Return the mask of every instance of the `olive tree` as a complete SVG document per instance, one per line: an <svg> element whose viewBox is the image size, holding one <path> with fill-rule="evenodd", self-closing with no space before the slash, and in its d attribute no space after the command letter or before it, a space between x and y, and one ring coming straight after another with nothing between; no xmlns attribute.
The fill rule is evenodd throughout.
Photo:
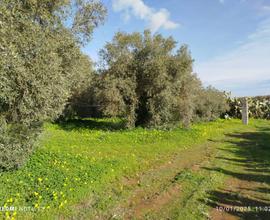
<svg viewBox="0 0 270 220"><path fill-rule="evenodd" d="M216 117L221 110L218 100L211 102L212 106L211 113L206 113L207 116L198 114L198 105L202 106L206 104L209 96L214 99L218 99L222 96L214 90L203 88L202 84L197 75L193 73L193 60L187 45L181 46L179 50L175 53L177 44L172 37L166 38L160 35L152 35L149 31L145 31L143 34L137 33L128 34L124 33L117 33L112 41L106 44L100 53L102 62L97 92L97 99L104 114L110 116L119 116L125 118L128 127L140 126L160 128L182 123L184 127L189 127L190 123L199 117L211 118ZM206 102L200 105L201 98ZM200 94L208 94L203 96Z"/></svg>
<svg viewBox="0 0 270 220"><path fill-rule="evenodd" d="M34 143L40 131L44 121L56 118L62 111L68 99L88 76L82 75L82 68L89 69L90 64L88 59L80 52L80 45L87 42L89 40L94 28L103 22L106 11L100 2L83 0L70 1L50 0L31 0L27 1L19 0L2 0L0 6L0 118L0 170L5 170L18 167L22 164L33 149ZM67 18L73 21L70 28L64 25Z"/></svg>
<svg viewBox="0 0 270 220"><path fill-rule="evenodd" d="M139 33L128 34L124 33L117 33L112 42L107 44L101 52L101 58L103 62L103 67L100 72L101 76L98 97L102 109L105 115L114 116L120 116L125 118L127 122L127 127L133 127L139 125L149 127L161 127L168 126L174 120L175 96L174 81L173 76L170 72L172 68L171 65L175 65L176 63L173 51L176 46L176 42L171 38L165 38L160 35L152 35L149 31L145 31L143 35Z"/></svg>

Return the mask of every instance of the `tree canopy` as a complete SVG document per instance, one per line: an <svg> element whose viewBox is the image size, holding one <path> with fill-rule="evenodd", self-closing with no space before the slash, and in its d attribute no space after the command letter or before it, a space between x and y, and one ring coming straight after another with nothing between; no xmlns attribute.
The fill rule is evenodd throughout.
<svg viewBox="0 0 270 220"><path fill-rule="evenodd" d="M227 103L225 94L211 87L204 88L201 82L193 71L193 59L187 45L177 48L177 42L171 37L166 38L159 34L153 34L147 30L142 34L137 32L129 34L120 32L116 33L112 41L107 43L100 53L101 62L98 71L94 70L91 59L81 52L80 48L90 41L94 29L105 21L106 10L100 1L94 0L3 0L0 5L0 151L0 170L6 170L19 167L33 150L35 142L39 135L44 121L57 119L60 115L67 115L69 107L74 110L77 104L82 101L94 106L98 106L103 115L120 117L125 119L127 128L138 126L161 128L167 128L180 123L185 127L189 127L190 123L197 120L213 120L226 110Z"/></svg>
<svg viewBox="0 0 270 220"><path fill-rule="evenodd" d="M107 43L100 53L102 63L100 71L101 76L99 86L98 99L102 110L105 115L114 116L120 116L125 118L127 122L127 127L132 127L138 125L149 127L167 127L172 125L181 121L184 126L188 127L191 121L197 118L198 109L204 105L198 105L199 97L206 100L206 94L211 93L213 98L220 103L220 109L215 109L215 111L222 112L226 106L225 95L217 90L203 89L201 82L193 72L193 60L186 44L182 46L175 54L176 46L176 41L171 37L165 38L160 35L152 35L149 31L145 31L143 34L137 33L128 34L119 32L115 36L111 43ZM203 117L210 119L215 117Z"/></svg>
<svg viewBox="0 0 270 220"><path fill-rule="evenodd" d="M103 22L105 18L106 10L100 2L89 0L64 1L60 0L2 0L0 6L0 98L0 128L1 132L0 141L0 169L9 169L20 165L32 150L33 146L33 142L36 138L43 121L56 118L62 111L68 98L79 88L85 80L89 80L91 72L91 62L88 57L82 54L80 50L80 46L89 41L92 35L93 29ZM70 27L65 23L71 23Z"/></svg>

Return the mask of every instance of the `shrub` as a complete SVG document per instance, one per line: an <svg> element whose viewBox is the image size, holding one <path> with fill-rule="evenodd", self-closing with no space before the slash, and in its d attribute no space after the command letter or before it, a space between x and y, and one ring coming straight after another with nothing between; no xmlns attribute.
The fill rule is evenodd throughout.
<svg viewBox="0 0 270 220"><path fill-rule="evenodd" d="M207 87L206 89L202 89L196 100L195 115L195 120L198 120L211 121L223 115L229 108L227 101L227 97L225 93L219 91L212 87Z"/></svg>

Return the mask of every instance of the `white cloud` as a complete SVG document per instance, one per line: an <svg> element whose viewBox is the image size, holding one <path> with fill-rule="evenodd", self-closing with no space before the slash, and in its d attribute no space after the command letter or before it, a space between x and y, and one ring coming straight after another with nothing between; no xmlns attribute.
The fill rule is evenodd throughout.
<svg viewBox="0 0 270 220"><path fill-rule="evenodd" d="M262 6L262 9L265 11L270 11L270 5L266 5Z"/></svg>
<svg viewBox="0 0 270 220"><path fill-rule="evenodd" d="M158 31L160 29L164 29L166 30L178 28L179 24L174 22L170 20L170 14L168 10L163 8L158 10L156 10L146 5L143 1L144 0L113 0L113 10L117 12L123 12L124 14L125 21L127 21L131 16L132 15L140 19L147 21L150 29L154 32Z"/></svg>
<svg viewBox="0 0 270 220"><path fill-rule="evenodd" d="M260 82L265 82L270 80L270 63L269 59L270 51L270 19L265 19L258 27L256 31L247 38L248 39L235 49L227 54L213 59L206 62L197 64L195 68L202 80L207 84L211 84L219 88L231 90L236 95L245 93L250 94L252 93L251 89L256 89L253 85L260 86ZM270 87L267 89L265 88L264 92L270 94ZM248 86L252 84L253 88Z"/></svg>

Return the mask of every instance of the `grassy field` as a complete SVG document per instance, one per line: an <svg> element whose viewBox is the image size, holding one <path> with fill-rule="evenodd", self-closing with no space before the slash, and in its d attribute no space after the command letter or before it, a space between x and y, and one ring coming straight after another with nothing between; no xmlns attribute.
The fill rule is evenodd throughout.
<svg viewBox="0 0 270 220"><path fill-rule="evenodd" d="M243 126L239 120L220 120L215 122L196 124L190 130L176 129L170 131L148 130L141 128L130 130L123 130L121 121L114 119L90 119L73 121L63 124L46 124L38 149L25 166L18 171L0 173L0 207L16 207L17 211L1 211L0 215L7 219L158 219L221 219L228 214L231 218L260 219L270 216L270 212L254 210L256 206L261 207L270 206L270 122L262 120L252 120L250 126ZM233 206L253 206L252 210L245 212L237 210L225 212L216 211L216 206L228 207Z"/></svg>

